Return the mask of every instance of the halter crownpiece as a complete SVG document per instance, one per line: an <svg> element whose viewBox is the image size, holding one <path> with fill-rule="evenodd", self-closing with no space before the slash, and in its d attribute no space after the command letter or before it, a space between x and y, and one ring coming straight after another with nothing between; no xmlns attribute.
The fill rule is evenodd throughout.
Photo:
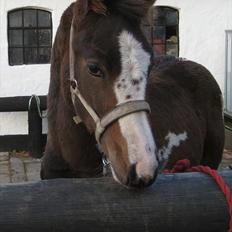
<svg viewBox="0 0 232 232"><path fill-rule="evenodd" d="M108 127L113 123L121 118L122 118L130 114L138 112L145 112L150 113L151 111L149 104L146 101L142 100L138 100L126 102L122 104L116 105L116 107L111 111L103 117L101 119L98 115L91 106L90 106L81 93L76 79L75 78L74 63L75 65L75 58L72 46L73 40L73 20L72 22L70 32L69 57L70 56L69 60L70 84L70 89L73 105L75 105L75 100L78 99L84 107L91 117L95 123L96 127L95 132L95 136L96 140L99 145L101 144L101 137ZM77 114L74 118L74 122L78 124L82 121L81 120L80 118Z"/></svg>

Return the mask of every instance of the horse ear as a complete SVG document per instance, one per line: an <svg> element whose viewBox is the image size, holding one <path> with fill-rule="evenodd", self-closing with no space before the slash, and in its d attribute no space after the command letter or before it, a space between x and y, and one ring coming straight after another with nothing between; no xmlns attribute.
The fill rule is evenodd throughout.
<svg viewBox="0 0 232 232"><path fill-rule="evenodd" d="M127 14L133 13L131 14L137 15L137 17L143 17L147 15L150 8L152 7L156 0L104 0L77 0L76 2L76 6L75 10L79 19L83 19L89 11L92 11L98 14L101 14L106 15L108 10L107 8L116 8L120 11Z"/></svg>
<svg viewBox="0 0 232 232"><path fill-rule="evenodd" d="M154 4L156 0L104 0L108 7L109 6L115 9L116 9L123 14L129 17L136 18L140 19L144 17L148 14L149 10Z"/></svg>
<svg viewBox="0 0 232 232"><path fill-rule="evenodd" d="M88 6L89 0L77 0L75 6L74 10L77 15L78 20L83 19L88 12Z"/></svg>
<svg viewBox="0 0 232 232"><path fill-rule="evenodd" d="M138 0L139 3L140 1L141 7L141 15L139 16L146 17L149 13L151 8L154 4L156 1L157 0Z"/></svg>
<svg viewBox="0 0 232 232"><path fill-rule="evenodd" d="M104 0L89 0L89 2L88 6L89 10L91 10L98 14L101 14L106 15L107 11L107 8L105 4Z"/></svg>
<svg viewBox="0 0 232 232"><path fill-rule="evenodd" d="M157 0L148 0L148 9L149 11L151 7L153 7L156 1Z"/></svg>
<svg viewBox="0 0 232 232"><path fill-rule="evenodd" d="M105 15L107 11L107 8L105 4L104 5L104 0L77 0L76 3L76 7L75 11L77 12L79 20L80 18L84 18L89 11L94 11L94 12L99 14L103 14Z"/></svg>

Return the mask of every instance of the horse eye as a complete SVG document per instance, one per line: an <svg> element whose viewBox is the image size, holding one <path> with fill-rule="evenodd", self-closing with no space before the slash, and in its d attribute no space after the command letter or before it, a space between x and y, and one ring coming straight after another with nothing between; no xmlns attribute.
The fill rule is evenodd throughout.
<svg viewBox="0 0 232 232"><path fill-rule="evenodd" d="M92 75L96 77L103 77L103 73L99 66L96 64L92 63L87 65L88 67L88 72Z"/></svg>

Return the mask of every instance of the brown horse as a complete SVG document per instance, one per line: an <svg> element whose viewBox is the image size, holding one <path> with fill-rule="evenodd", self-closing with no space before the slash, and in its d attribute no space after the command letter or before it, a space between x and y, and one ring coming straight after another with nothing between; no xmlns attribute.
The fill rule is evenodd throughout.
<svg viewBox="0 0 232 232"><path fill-rule="evenodd" d="M221 95L220 89L211 74L202 66L193 62L169 57L162 57L153 59L152 50L144 36L140 26L142 18L147 14L150 7L154 4L154 0L79 0L74 3L64 12L56 37L53 49L51 69L51 78L48 99L48 139L44 158L42 164L41 175L42 179L72 177L89 177L102 176L102 154L95 145L98 144L110 162L111 169L115 180L126 186L142 187L147 186L154 182L158 169L165 166L170 169L178 159L188 158L192 165L203 164L216 169L220 163L224 144L224 132Z"/></svg>

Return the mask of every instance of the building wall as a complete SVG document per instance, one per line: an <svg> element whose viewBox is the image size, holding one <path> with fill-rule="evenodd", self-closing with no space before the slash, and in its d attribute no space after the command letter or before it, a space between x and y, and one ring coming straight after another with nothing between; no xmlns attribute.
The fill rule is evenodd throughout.
<svg viewBox="0 0 232 232"><path fill-rule="evenodd" d="M37 65L29 65L9 66L8 59L8 51L7 28L7 13L12 10L18 8L27 7L31 7L40 8L52 12L53 30L53 39L54 39L57 28L59 24L60 18L63 12L69 5L74 0L4 0L0 0L0 97L25 96L29 96L33 94L42 95L46 95L48 91L49 82L50 66L49 64ZM23 134L27 134L28 131L27 126L27 113L0 113L0 135Z"/></svg>
<svg viewBox="0 0 232 232"><path fill-rule="evenodd" d="M16 8L27 7L34 7L44 9L49 11L52 13L53 27L53 35L55 35L57 28L59 24L60 17L64 10L73 0L67 0L63 1L57 0L13 0L1 0L3 5L1 8L1 19L0 36L1 52L0 75L0 97L11 96L27 96L32 94L45 95L47 94L49 81L49 72L50 66L49 64L41 65L29 65L9 66L8 61L8 52L7 29L7 13L12 10Z"/></svg>

